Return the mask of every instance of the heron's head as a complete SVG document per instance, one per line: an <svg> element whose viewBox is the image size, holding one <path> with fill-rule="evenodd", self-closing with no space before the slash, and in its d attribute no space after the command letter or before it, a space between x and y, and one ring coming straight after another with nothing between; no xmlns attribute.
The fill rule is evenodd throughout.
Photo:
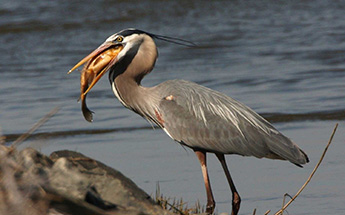
<svg viewBox="0 0 345 215"><path fill-rule="evenodd" d="M137 29L125 29L107 38L105 42L84 58L71 69L68 73L70 73L80 66L86 63L86 64L82 72L91 73L87 75L88 79L89 85L84 94L85 96L91 89L106 72L110 70L109 78L113 81L115 77L125 72L130 67L134 67L133 71L138 71L147 72L151 71L158 55L156 46L153 39L154 35ZM136 61L134 64L134 58Z"/></svg>
<svg viewBox="0 0 345 215"><path fill-rule="evenodd" d="M111 82L118 76L125 72L132 77L138 82L140 82L143 76L152 70L158 55L157 49L154 40L157 39L185 46L195 46L195 44L186 40L177 38L153 34L141 30L130 28L121 31L107 38L106 41L97 48L73 67L68 73L70 73L80 66L86 63L82 73L86 73L83 77L87 77L85 81L88 86L82 94L85 96L104 74L108 71L110 71L109 78Z"/></svg>

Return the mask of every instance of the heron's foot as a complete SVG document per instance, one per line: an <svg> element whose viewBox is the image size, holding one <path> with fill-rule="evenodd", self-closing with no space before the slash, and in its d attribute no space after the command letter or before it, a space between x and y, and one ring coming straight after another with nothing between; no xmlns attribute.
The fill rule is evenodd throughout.
<svg viewBox="0 0 345 215"><path fill-rule="evenodd" d="M241 199L238 193L236 191L233 195L232 206L232 211L231 215L237 215L239 211L240 207Z"/></svg>
<svg viewBox="0 0 345 215"><path fill-rule="evenodd" d="M206 207L206 213L211 215L212 214L213 214L215 207L216 203L215 205L215 202L208 201Z"/></svg>

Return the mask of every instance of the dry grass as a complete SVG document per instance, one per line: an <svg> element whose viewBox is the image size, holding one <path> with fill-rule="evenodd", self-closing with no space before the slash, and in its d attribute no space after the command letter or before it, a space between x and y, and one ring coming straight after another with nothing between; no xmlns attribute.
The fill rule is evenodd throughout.
<svg viewBox="0 0 345 215"><path fill-rule="evenodd" d="M201 214L205 214L205 207L200 205L199 201L196 202L194 206L190 207L189 208L188 203L184 202L182 198L179 199L166 197L161 194L160 189L159 183L157 183L156 193L154 197L153 196L154 201L158 204L164 209L172 212L177 214L184 215Z"/></svg>
<svg viewBox="0 0 345 215"><path fill-rule="evenodd" d="M43 117L33 126L25 133L23 134L17 139L13 142L11 146L14 147L18 146L20 144L24 141L36 131L37 129L43 125L55 115L60 109L60 107L56 107L53 109L47 114Z"/></svg>

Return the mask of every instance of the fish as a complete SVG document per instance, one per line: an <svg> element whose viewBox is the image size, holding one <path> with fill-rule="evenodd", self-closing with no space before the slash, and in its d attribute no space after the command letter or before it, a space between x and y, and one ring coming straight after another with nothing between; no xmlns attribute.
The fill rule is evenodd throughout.
<svg viewBox="0 0 345 215"><path fill-rule="evenodd" d="M91 89L104 74L107 71L116 63L116 58L118 54L122 49L122 46L107 44L102 44L99 48L87 56L72 68L68 73L69 74L78 67L85 64L81 72L80 81L80 98L77 100L80 101L81 99L81 109L84 117L86 121L91 122L93 121L93 114L94 112L90 110L87 106L86 101L87 94Z"/></svg>
<svg viewBox="0 0 345 215"><path fill-rule="evenodd" d="M91 122L93 121L93 114L94 112L92 111L87 107L86 100L87 93L85 93L89 87L90 84L95 77L94 71L90 69L86 68L85 67L81 73L80 80L80 98L77 100L81 100L81 109L84 117L86 121Z"/></svg>

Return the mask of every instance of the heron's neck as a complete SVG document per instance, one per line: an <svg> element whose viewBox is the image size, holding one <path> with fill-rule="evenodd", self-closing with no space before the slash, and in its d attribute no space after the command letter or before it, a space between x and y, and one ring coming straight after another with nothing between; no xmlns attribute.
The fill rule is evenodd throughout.
<svg viewBox="0 0 345 215"><path fill-rule="evenodd" d="M113 90L115 94L122 103L125 106L144 116L151 112L153 104L158 104L154 102L157 92L151 88L147 88L143 87L140 83L144 76L151 72L155 64L158 54L157 49L151 37L143 35L143 40L138 49L133 59L126 61L125 59L118 63L121 64L118 68L126 68L125 71L114 71L113 75L114 74L118 74L114 77L112 74Z"/></svg>
<svg viewBox="0 0 345 215"><path fill-rule="evenodd" d="M147 117L147 114L151 114L154 110L154 104L158 104L154 101L158 99L155 92L152 90L153 88L142 87L135 77L128 76L125 72L114 79L113 85L113 89L114 93L124 106L136 112L142 116Z"/></svg>

